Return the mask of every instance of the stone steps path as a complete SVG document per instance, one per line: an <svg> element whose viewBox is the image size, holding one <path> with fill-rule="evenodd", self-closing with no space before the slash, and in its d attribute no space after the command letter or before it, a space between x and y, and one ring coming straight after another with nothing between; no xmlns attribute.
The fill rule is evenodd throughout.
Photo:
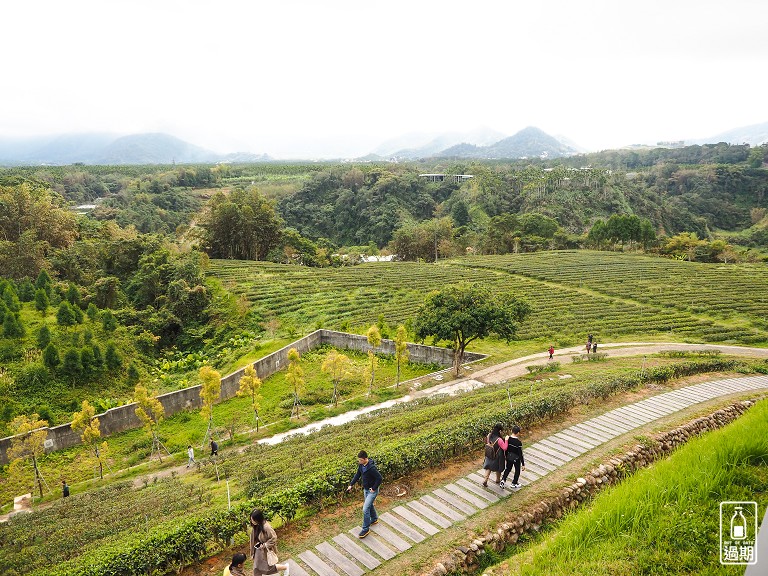
<svg viewBox="0 0 768 576"><path fill-rule="evenodd" d="M371 527L371 533L364 539L356 538L361 529L358 525L346 534L340 534L298 555L298 560L289 560L291 576L361 576L437 533L510 496L515 490L501 488L490 480L488 487L483 487L484 472L479 470L419 498L380 514L380 523ZM752 376L707 382L660 394L607 412L584 422L568 427L523 449L527 468L520 476L520 485L526 486L603 443L684 408L728 394L768 389L768 376Z"/></svg>

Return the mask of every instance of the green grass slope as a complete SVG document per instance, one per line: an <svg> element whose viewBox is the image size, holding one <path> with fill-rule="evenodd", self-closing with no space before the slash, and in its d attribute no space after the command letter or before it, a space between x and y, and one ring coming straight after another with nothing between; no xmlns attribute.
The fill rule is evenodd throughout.
<svg viewBox="0 0 768 576"><path fill-rule="evenodd" d="M757 501L761 516L768 502L768 400L755 405L746 415L724 428L693 440L670 457L643 470L621 484L597 496L590 506L569 516L549 535L526 551L488 570L492 574L608 576L646 574L662 576L743 574L744 567L724 567L719 564L719 505L721 501Z"/></svg>

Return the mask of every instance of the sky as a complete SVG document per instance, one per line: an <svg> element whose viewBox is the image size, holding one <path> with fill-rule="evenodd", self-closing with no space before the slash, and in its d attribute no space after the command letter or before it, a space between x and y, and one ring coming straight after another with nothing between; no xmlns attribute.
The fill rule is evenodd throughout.
<svg viewBox="0 0 768 576"><path fill-rule="evenodd" d="M766 106L768 49L768 3L763 0L647 0L643 2L564 0L533 2L485 0L470 2L419 0L401 1L207 0L4 0L0 5L0 138L82 132L134 133L163 131L217 152L249 151L279 158L360 156L403 134L471 131L482 126L510 135L529 125L568 138L587 149L604 149L636 143L703 138L737 127L768 121Z"/></svg>

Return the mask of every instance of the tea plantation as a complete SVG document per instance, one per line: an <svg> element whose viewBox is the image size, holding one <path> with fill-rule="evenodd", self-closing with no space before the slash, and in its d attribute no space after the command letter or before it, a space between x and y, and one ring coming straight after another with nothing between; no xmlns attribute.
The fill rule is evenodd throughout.
<svg viewBox="0 0 768 576"><path fill-rule="evenodd" d="M314 269L257 262L214 260L208 273L220 279L230 291L243 295L259 313L307 328L323 325L335 329L364 329L382 315L390 326L413 318L426 293L445 285L462 281L479 283L498 291L511 291L528 300L534 310L518 332L518 340L553 340L559 347L580 342L591 332L601 341L637 338L755 345L768 343L768 267L760 264L717 265L675 261L638 255L584 251L559 251L450 260L434 264L380 262L336 269Z"/></svg>

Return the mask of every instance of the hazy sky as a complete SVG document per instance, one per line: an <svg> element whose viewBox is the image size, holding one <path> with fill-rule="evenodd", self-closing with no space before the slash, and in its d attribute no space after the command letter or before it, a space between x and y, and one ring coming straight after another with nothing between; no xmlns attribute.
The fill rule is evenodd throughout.
<svg viewBox="0 0 768 576"><path fill-rule="evenodd" d="M593 149L660 140L706 137L729 129L767 121L768 0L532 1L326 1L3 0L0 6L0 137L91 131L125 133L164 131L219 152L244 150L281 157L363 155L390 138L413 132L468 131L483 125L510 135L530 124Z"/></svg>

